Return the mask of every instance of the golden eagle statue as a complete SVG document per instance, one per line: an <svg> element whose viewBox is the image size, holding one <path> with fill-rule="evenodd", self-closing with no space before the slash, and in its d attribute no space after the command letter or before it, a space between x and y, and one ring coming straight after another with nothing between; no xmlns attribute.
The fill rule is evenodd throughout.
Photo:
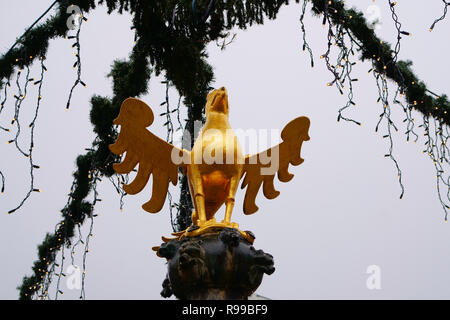
<svg viewBox="0 0 450 320"><path fill-rule="evenodd" d="M280 181L289 182L294 176L288 172L289 163L295 166L303 162L300 153L303 141L309 140L308 131L311 121L306 117L298 117L287 124L281 132L282 143L258 154L243 156L240 145L228 121L229 108L227 90L223 87L208 93L206 105L206 121L191 151L179 149L154 135L146 129L154 120L153 112L147 104L139 99L129 98L124 101L119 114L113 123L122 127L115 143L109 146L111 151L117 155L126 154L122 162L113 165L114 170L120 174L130 173L138 164L137 175L131 183L122 187L127 194L136 194L143 189L153 174L152 198L141 207L146 211L156 214L163 208L170 181L175 186L178 181L178 174L180 166L187 175L194 208L192 215L192 226L186 230L172 234L180 238L186 236L196 236L214 228L232 227L239 230L237 224L230 221L235 199L235 195L240 181L243 177L241 188L246 188L243 210L245 214L252 214L258 210L254 200L262 185L263 193L267 199L275 199L280 193L274 189L275 173ZM225 219L221 222L216 222L213 215L225 203ZM253 242L249 234L240 231L243 236Z"/></svg>

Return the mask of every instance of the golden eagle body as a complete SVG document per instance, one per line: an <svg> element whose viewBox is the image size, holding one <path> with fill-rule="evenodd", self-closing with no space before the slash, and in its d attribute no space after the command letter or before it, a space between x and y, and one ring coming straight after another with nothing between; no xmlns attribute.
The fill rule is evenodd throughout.
<svg viewBox="0 0 450 320"><path fill-rule="evenodd" d="M207 98L206 109L206 122L194 144L191 154L191 164L187 169L190 191L194 201L195 210L192 217L193 225L202 225L208 221L212 221L217 210L225 203L226 207L225 219L221 222L231 224L231 214L234 204L234 197L237 190L243 169L244 159L239 143L228 121L229 109L226 89L223 87L210 93Z"/></svg>
<svg viewBox="0 0 450 320"><path fill-rule="evenodd" d="M133 98L124 100L119 115L113 122L122 128L115 143L110 146L110 150L117 155L126 154L122 162L113 165L115 171L120 174L129 173L139 164L136 178L123 188L128 194L136 194L144 188L152 174L153 175L152 198L142 206L144 210L153 213L159 212L164 204L170 182L176 185L178 181L178 171L180 167L187 173L190 191L195 209L192 215L193 226L184 231L173 234L179 237L198 235L216 227L233 227L238 229L238 224L230 222L234 205L236 192L242 177L244 179L240 188L246 188L243 210L245 214L251 214L259 210L255 203L256 196L262 186L265 197L271 200L280 194L274 187L274 178L276 173L280 181L287 182L294 176L288 172L289 165L299 165L304 161L299 155L303 141L309 140L308 132L310 124L309 118L303 117L296 118L287 124L281 133L282 142L274 147L254 155L243 156L238 140L228 121L229 108L227 90L223 87L208 94L206 105L206 121L191 151L179 149L154 135L146 129L154 120L153 112L143 101ZM225 203L225 216L223 221L219 223L214 219L215 213ZM240 232L248 239L247 234Z"/></svg>

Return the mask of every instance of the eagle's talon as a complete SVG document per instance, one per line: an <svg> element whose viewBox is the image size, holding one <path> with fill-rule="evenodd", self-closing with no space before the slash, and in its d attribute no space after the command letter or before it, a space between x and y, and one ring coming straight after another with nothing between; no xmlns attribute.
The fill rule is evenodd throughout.
<svg viewBox="0 0 450 320"><path fill-rule="evenodd" d="M198 229L200 229L200 226L196 225L192 225L188 228L187 232L192 232Z"/></svg>

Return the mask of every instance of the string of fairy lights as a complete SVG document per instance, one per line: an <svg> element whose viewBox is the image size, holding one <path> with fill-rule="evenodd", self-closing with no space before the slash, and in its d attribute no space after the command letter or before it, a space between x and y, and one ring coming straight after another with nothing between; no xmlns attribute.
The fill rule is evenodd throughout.
<svg viewBox="0 0 450 320"><path fill-rule="evenodd" d="M2 100L1 98L0 107L0 115L2 113L6 103L8 94L8 89L10 86L10 79L7 79L6 86L5 84L3 89L4 96ZM0 167L0 173L1 183L0 194L4 194L5 188L5 180L6 180L4 175ZM9 128L4 127L0 125L0 130L7 132L11 131L10 130Z"/></svg>
<svg viewBox="0 0 450 320"><path fill-rule="evenodd" d="M167 109L158 116L164 117L166 122L162 125L167 128L166 141L172 145L174 141L174 133L183 129L180 117L180 109L182 96L180 94L177 105L174 109L171 109L170 105L169 90L171 86L168 80L166 79L160 83L165 84L165 99L160 105L160 107L165 107ZM178 215L180 208L180 204L174 201L169 187L167 194L169 205L169 210L171 225L174 232L179 230L178 229L176 218ZM177 122L177 126L176 129L172 119L172 114L176 113L175 117ZM178 179L181 180L180 173ZM174 210L176 211L174 214Z"/></svg>
<svg viewBox="0 0 450 320"><path fill-rule="evenodd" d="M169 87L170 87L169 82L167 79L161 82L165 85L165 100L160 104L160 108L161 107L165 106L166 108L165 112L161 113L160 116L165 118L166 122L162 125L167 128L166 141L172 144L173 142L174 126L171 117L172 111L170 110ZM169 207L170 219L173 231L177 230L176 229L175 224L173 216L173 210L177 207L176 203L173 203L172 196L170 190L167 191L167 196L169 203ZM177 111L176 109L173 111Z"/></svg>
<svg viewBox="0 0 450 320"><path fill-rule="evenodd" d="M97 155L92 157L89 166L87 178L91 184L91 194L93 194L93 199L91 203L87 203L89 210L85 217L90 220L89 230L87 235L83 237L82 226L84 222L84 218L74 217L72 213L71 208L75 201L80 200L75 197L76 190L79 186L74 182L71 187L66 205L62 210L65 220L57 224L55 230L55 234L58 238L58 245L49 249L54 253L54 257L48 267L40 286L40 291L33 290L35 298L47 300L51 299L49 289L54 277L57 277L54 299L58 299L64 292L61 286L61 279L68 276L64 271L66 255L66 249L69 249L71 264L70 266L74 267L76 262L75 255L77 251L82 250L81 267L80 272L81 276L80 299L86 299L86 294L85 287L87 254L90 252L89 247L90 240L93 235L93 230L94 218L99 215L93 213L96 203L102 201L98 196L97 188L98 182L102 182L103 171L112 166L117 159L113 154L109 153L104 165L99 167L98 162L99 149L95 147L100 145L101 140L98 135L94 140L91 148L86 148L89 154ZM126 194L123 190L123 185L128 183L129 175L114 175L108 177L120 195L120 208L123 209L123 198ZM116 125L108 136L109 138L116 139L118 134ZM69 228L65 227L67 223L74 224L75 228ZM68 234L72 229L74 229L76 233ZM59 253L59 264L55 259ZM30 290L35 289L37 285L29 288Z"/></svg>
<svg viewBox="0 0 450 320"><path fill-rule="evenodd" d="M29 188L25 196L16 207L8 211L8 214L15 212L23 206L27 199L31 196L32 192L40 192L40 189L34 187L34 183L35 179L33 170L41 168L33 162L34 136L34 130L39 111L40 104L42 99L41 90L42 92L42 82L46 68L43 62L44 58L40 56L41 66L41 76L39 80L36 80L30 76L30 69L28 65L26 68L24 83L20 83L23 72L22 68L18 70L15 83L17 92L13 94L14 100L14 115L10 123L11 129L7 128L3 131L12 132L15 126L15 134L12 139L8 140L8 144L14 144L17 151L29 160L30 184ZM38 90L38 96L33 121L29 124L30 132L30 143L27 151L21 147L19 139L22 133L22 127L20 119L20 113L22 105L26 98L29 90L30 82L37 86L39 83ZM5 98L4 98L1 112L7 101L6 98L7 93L6 88L11 85L7 85L5 88ZM5 187L3 184L2 188L3 192ZM30 57L31 60L34 57Z"/></svg>
<svg viewBox="0 0 450 320"><path fill-rule="evenodd" d="M27 70L24 88L23 87L24 92L22 94L22 87L19 82L23 70L20 67L17 73L16 82L18 93L13 95L16 101L15 102L14 116L11 122L11 126L16 124L17 130L14 139L8 141L8 144L14 143L17 149L21 154L29 159L30 186L25 196L16 207L8 211L8 214L12 214L23 206L26 201L30 198L32 192L40 192L40 189L34 188L34 170L41 167L33 162L34 136L34 131L37 118L38 118L39 110L42 98L42 82L44 78L44 72L48 71L44 63L45 58L41 56L39 57L41 68L41 76L39 80L29 77L30 73L30 69L27 64ZM21 106L27 95L28 84L32 82L34 86L38 85L38 97L34 117L32 121L29 125L30 131L30 144L28 153L21 149L18 139L21 133L21 129L19 115ZM59 1L54 1L33 23L16 41L7 52L5 55L6 57L15 48L28 32L32 30L34 26L42 20ZM0 106L0 115L1 115L6 105L8 96L8 89L11 85L9 76L4 87L4 96ZM5 190L5 175L0 171L1 181L1 193L3 194ZM28 57L16 58L15 62L19 63L22 60L28 60L32 62L34 58L32 55ZM0 129L6 132L11 132L11 129L4 127L0 125Z"/></svg>
<svg viewBox="0 0 450 320"><path fill-rule="evenodd" d="M409 32L403 30L395 9L398 2L387 0L397 34L395 46L387 60L382 50L384 44L381 40L378 49L378 54L372 54L372 67L368 73L372 73L376 82L378 93L377 103L381 103L383 108L374 131L379 132L380 126L384 123L385 131L382 136L389 141L388 151L384 156L391 159L395 166L401 191L400 198L404 195L404 186L402 182L402 173L398 161L394 155L394 146L393 133L399 130L392 118L391 102L402 107L405 117L403 121L406 127L405 133L407 142L411 140L417 143L419 136L415 131L416 127L422 128L425 132L424 136L429 140L425 142L426 148L425 152L433 162L436 170L436 185L439 199L445 214L443 221L447 222L447 210L450 206L446 203L450 202L450 176L446 175L444 164L449 164L447 146L448 134L448 126L439 118L433 117L431 113L423 115L423 123L418 126L412 112L413 108L425 102L416 100L411 104L402 102L408 87L402 73L399 68L398 56L401 46L401 40L403 36L410 36ZM319 57L324 61L333 78L327 85L336 87L342 96L345 89L344 83L347 79L347 104L338 110L338 121L342 119L361 125L361 123L353 119L343 116L342 112L351 106L355 106L352 83L359 80L351 77L352 66L357 62L351 62L350 57L354 55L353 48L361 52L365 46L357 40L357 36L346 26L346 19L352 19L352 15L346 16L341 15L342 10L335 9L332 4L342 4L342 1L334 1L324 0L321 9L323 13L323 26L328 23L327 44L327 51ZM302 8L302 13L300 21L303 35L303 50L308 49L312 62L312 52L306 40L306 34L303 21L304 12L308 0L304 0ZM387 73L388 69L394 69L396 89L392 99L389 95L388 78L393 76ZM330 58L333 44L339 48L338 56L336 64L332 64ZM434 28L435 24L445 18L448 4L445 0L444 15L434 22L430 31ZM447 190L446 199L444 200L442 185ZM439 98L439 96L427 89L427 92ZM430 126L430 117L433 122L434 131ZM335 16L331 19L329 12L333 12ZM410 85L415 85L413 80ZM433 107L438 110L437 106Z"/></svg>
<svg viewBox="0 0 450 320"><path fill-rule="evenodd" d="M442 0L442 1L444 4L443 14L433 22L429 29L430 32L435 28L436 24L445 19L447 14L448 8L450 5L450 1Z"/></svg>
<svg viewBox="0 0 450 320"><path fill-rule="evenodd" d="M419 136L414 130L415 124L415 120L412 115L412 106L405 106L398 98L404 95L405 85L404 77L398 68L398 56L400 49L400 41L403 35L410 36L410 33L402 30L395 9L396 2L389 1L389 7L391 11L393 20L397 31L397 40L391 62L395 67L399 76L399 81L396 82L397 89L393 100L395 104L401 105L405 115L403 122L407 122L406 135L407 142L409 141L411 133L414 137L414 142L417 142ZM425 131L424 136L429 138L424 145L428 146L426 152L430 157L434 164L436 171L436 184L438 197L445 214L444 221L447 222L448 212L447 210L449 207L443 200L442 192L440 183L443 183L447 189L447 200L450 200L448 196L450 191L450 186L447 180L443 177L445 171L440 163L446 158L440 157L434 141L440 139L442 146L445 146L446 137L439 134L442 130L434 130L435 139L430 137L430 130L429 119L423 115L423 123L418 127L422 127ZM387 120L388 134L382 137L388 137L390 142L389 153L384 156L391 158L394 162L399 176L399 180L402 187L402 192L400 196L401 199L405 191L401 182L401 171L397 162L392 156L393 144L392 136L390 131L393 127L397 132L398 130L390 116L391 112L387 97L388 93L386 75L383 75L377 78L377 84L381 98L383 102L385 111L383 115ZM433 118L435 128L445 126L442 122ZM423 102L421 101L414 101L413 106ZM380 78L382 79L382 88L380 88L379 83Z"/></svg>
<svg viewBox="0 0 450 320"><path fill-rule="evenodd" d="M34 136L36 121L38 116L42 98L42 86L44 78L44 72L48 71L44 63L45 58L41 55L39 58L41 66L41 78L36 80L30 76L30 67L26 64L26 74L24 84L20 83L21 77L24 72L21 68L17 71L16 82L17 91L13 96L15 100L14 107L14 115L10 125L16 127L16 133L13 139L8 140L8 144L14 144L18 152L29 159L30 185L29 189L17 206L9 210L7 214L12 214L21 208L31 196L32 192L40 192L42 191L34 186L35 177L34 170L41 167L33 162ZM22 132L22 128L20 120L20 113L22 105L27 96L28 87L31 82L34 86L38 85L38 97L34 117L32 121L29 125L30 131L30 145L28 151L23 150L19 142L19 138ZM70 91L66 109L68 109L75 87L79 84L86 85L81 79L80 34L82 22L88 19L82 14L79 19L76 36L69 36L68 39L77 39L72 47L77 49L75 56L78 58L73 67L78 67L77 74L77 79L72 87ZM27 30L15 43L9 50L7 54L18 44L20 39L24 37L53 7L57 2L56 0ZM0 116L6 105L8 93L8 89L11 85L8 78L7 84L4 88L4 97L1 103L0 110ZM0 171L2 179L1 189L3 194L5 188L5 175ZM2 131L11 132L11 129L1 126ZM31 56L22 59L29 59L31 63L35 57ZM18 57L15 62L20 62Z"/></svg>
<svg viewBox="0 0 450 320"><path fill-rule="evenodd" d="M450 165L449 159L450 151L447 146L447 142L450 137L448 126L440 120L437 120L430 115L430 117L423 116L423 124L418 127L423 127L425 132L424 135L426 138L425 145L426 147L423 153L428 155L433 162L436 172L436 187L440 203L445 212L445 221L447 222L448 213L447 209L450 209L450 207L443 198L441 184L447 189L446 196L447 201L450 201L450 175L445 176L446 170L445 166ZM437 23L445 19L450 5L450 2L443 0L444 5L443 14L433 22L428 31L433 31ZM434 130L430 129L430 118L433 120Z"/></svg>
<svg viewBox="0 0 450 320"><path fill-rule="evenodd" d="M91 148L86 149L87 153L83 159L89 162L84 168L82 163L74 174L75 180L71 187L65 207L61 210L64 220L57 224L53 235L47 235L42 248L46 242L51 243L49 252L39 252L39 259L32 268L36 276L24 279L21 294L39 299L57 299L65 293L62 287L62 279L68 277L64 270L69 262L74 266L81 251L81 280L80 299L85 299L86 262L89 251L89 242L93 235L94 218L98 215L93 213L94 206L102 200L98 197L97 184L105 177L103 173L118 159L111 155L104 159L99 159L99 147L100 137L97 135ZM0 131L15 135L8 142L14 145L20 155L28 158L30 167L30 187L26 195L17 207L7 213L12 213L20 209L33 192L40 192L35 186L34 170L41 168L33 161L34 139L35 127L42 101L42 86L46 70L44 54L34 55L21 54L11 64L18 69L16 74L6 72L5 83L0 94L0 116L9 102L8 98L13 97L14 117L11 122L11 128L0 124ZM343 1L304 0L300 20L302 34L303 50L309 53L311 66L315 67L313 53L307 41L304 20L307 4L312 2L314 10L323 12L323 25L328 24L327 37L327 51L321 56L333 78L326 85L336 87L342 95L346 94L346 103L338 110L338 121L343 120L361 125L361 123L349 117L345 112L350 108L356 106L353 83L359 80L351 75L356 62L355 51L363 51L366 45L355 30L348 26L347 22L353 17L342 10ZM375 77L378 93L378 100L383 106L382 113L376 127L376 131L383 126L383 138L389 139L389 150L386 154L395 164L401 189L401 198L404 191L400 168L394 155L394 146L392 134L399 129L392 119L391 104L400 105L405 115L406 139L417 141L420 136L415 132L416 122L412 112L414 107L418 108L425 104L422 100L402 102L411 86L420 85L405 79L399 67L401 63L398 59L401 37L410 34L402 30L396 11L396 2L387 0L397 33L397 41L389 58L384 54L382 42L378 48L378 52L371 57L373 67L368 71ZM443 118L433 111L424 113L422 123L418 127L424 129L425 145L424 153L432 160L436 170L436 185L440 202L445 212L445 222L450 201L450 177L446 174L450 159L447 144L450 136L448 127ZM167 134L166 141L173 143L174 133L183 128L180 116L181 94L175 109L171 107L169 99L169 89L175 85L166 79L166 98L160 107L165 107L166 111L160 115L166 119ZM83 12L79 17L76 34L66 38L72 41L76 59L73 65L77 76L69 92L66 109L69 109L75 89L80 85L87 86L82 80L81 47L80 39L82 22L88 22ZM24 101L30 94L30 84L38 86L38 97L34 111L34 117L30 125L30 147L22 147L23 128L21 112ZM191 211L192 205L189 200L182 197L189 194L186 177L180 173L178 180L182 181L180 203L174 202L169 191L168 195L172 227L176 232L180 226L180 211ZM123 190L123 185L128 183L129 175L112 175L107 176L119 195L120 209L123 207L126 194ZM205 22L210 15L216 15L212 5L214 1L208 2L203 15L197 16L196 8L199 4L192 1L192 15L196 26ZM180 22L186 11L179 3L174 5L169 25L174 33L180 30ZM220 35L221 43L216 38L216 44L223 50L234 41L236 34L227 33ZM40 78L36 80L31 75L30 63L39 58L41 71ZM247 23L254 21L262 24L262 8L260 13L248 20L238 17L239 28L245 27ZM25 33L6 54L17 56L19 50L13 50L33 27L51 8L51 6ZM192 108L188 108L187 127L204 116L193 115ZM431 25L430 31L446 17L449 2L444 1L444 14ZM120 2L120 10L130 10L122 1L109 1L107 5L111 11L115 9L116 2ZM394 78L397 86L394 94L390 96L388 79ZM4 193L6 178L4 173L0 171L1 192ZM80 195L80 183L85 183L89 186L88 193ZM107 140L117 137L117 127L113 127ZM280 5L276 9L265 13L274 18ZM332 63L334 47L338 48L336 61ZM82 201L89 193L94 198L91 202ZM427 92L439 99L442 98L427 89ZM87 9L93 8L93 4L85 5ZM91 222L83 228L85 220ZM139 41L136 30L135 43ZM60 35L55 32L50 38ZM447 110L442 110L442 115L446 115ZM237 20L229 19L234 25ZM435 105L437 112L441 106ZM189 221L181 221L183 225ZM225 4L217 3L220 7Z"/></svg>
<svg viewBox="0 0 450 320"><path fill-rule="evenodd" d="M82 246L81 280L80 299L85 299L86 258L89 251L89 241L93 234L93 225L96 214L90 213L88 217L90 222L88 235L84 237L81 230L82 222L75 220L70 212L70 207L76 199L71 195L76 187L75 181L71 188L67 202L62 212L66 219L56 225L55 229L56 245L50 249L52 258L42 258L46 266L45 271L42 267L36 270L40 276L39 281L28 288L34 298L45 300L51 299L50 292L51 285L56 276L55 292L54 299L58 299L64 292L61 288L61 279L67 276L64 271L66 255L66 249L69 249L72 266L75 266L75 255L79 247ZM30 188L26 195L15 208L8 211L9 215L20 209L28 199L32 192L41 192L34 185L35 179L34 170L41 168L33 162L34 136L35 129L42 101L42 89L45 74L48 70L44 63L45 57L39 57L41 71L40 78L36 80L30 76L30 66L26 66L25 70L19 69L15 78L16 91L13 95L14 99L14 116L11 122L16 128L16 133L13 139L9 140L7 144L14 144L20 153L29 159L30 167ZM29 92L29 87L31 83L38 88L37 92L38 96L33 118L29 125L30 131L30 143L28 151L22 148L19 141L22 131L20 116L21 107ZM82 14L76 36L68 36L67 39L73 39L77 41L71 46L76 49L75 55L77 59L72 68L77 68L77 78L69 93L67 105L68 110L74 90L79 84L87 86L81 79L81 58L80 35L82 22L87 20ZM92 159L88 178L92 180L92 192L94 196L92 203L92 210L97 202L102 201L98 197L97 184L101 179L101 173L96 166L96 159ZM128 182L128 175L114 175L108 178L113 182L115 177L118 183L112 183L120 195L120 208L123 209L123 199L125 195L122 186ZM67 219L76 225L78 239L72 244L69 240L72 236L68 233L70 229L66 228ZM9 79L4 89L4 96L1 104L0 115L7 103L8 90L11 86ZM2 194L5 188L5 175L0 171ZM115 160L112 155L106 166L110 166ZM85 150L93 153L97 151L93 147ZM99 141L98 135L94 141L93 146L97 145ZM0 127L8 133L12 129ZM59 255L60 259L58 264L55 258ZM21 83L24 73L26 78ZM34 58L30 56L30 61Z"/></svg>
<svg viewBox="0 0 450 320"><path fill-rule="evenodd" d="M436 186L439 200L445 212L450 208L443 198L443 191L441 190L442 186L447 189L446 194L447 202L450 197L450 176L445 172L449 169L445 168L450 164L448 157L450 151L447 146L447 143L450 137L448 126L437 120L431 117L423 116L423 124L421 125L424 129L425 143L425 149L422 151L429 156L433 163L436 171ZM447 214L445 218L447 222Z"/></svg>
<svg viewBox="0 0 450 320"><path fill-rule="evenodd" d="M0 193L3 194L4 192L5 181L5 177L3 173L0 171L1 184Z"/></svg>
<svg viewBox="0 0 450 320"><path fill-rule="evenodd" d="M76 48L75 56L76 60L72 67L77 69L77 77L75 81L70 90L66 106L67 111L70 107L73 94L76 87L80 85L87 87L86 83L82 79L82 69L81 50L80 35L83 22L87 22L89 20L81 13L79 17L76 21L77 21L76 26L77 24L77 31L75 36L69 36L66 38L70 40L74 39L75 43L72 44L72 48Z"/></svg>
<svg viewBox="0 0 450 320"><path fill-rule="evenodd" d="M395 7L396 3L389 0L389 6L394 24L397 31L397 39L393 53L392 60L388 63L392 63L396 71L399 76L400 81L396 81L397 87L393 99L393 103L401 106L405 115L405 118L402 123L406 123L406 140L408 143L412 134L414 137L414 142L418 142L417 141L419 137L414 130L415 124L414 119L412 116L412 109L400 101L401 97L404 96L405 86L405 80L402 73L399 69L398 64L398 55L400 51L402 35L410 36L410 33L402 30L401 24L396 13ZM374 65L371 70L375 78L377 76ZM392 147L392 138L390 135L390 144ZM392 123L389 117L388 119L388 123ZM377 102L382 99L379 95L379 99ZM383 76L386 78L386 75Z"/></svg>
<svg viewBox="0 0 450 320"><path fill-rule="evenodd" d="M393 131L399 131L391 116L391 107L389 93L389 89L387 79L386 70L388 65L392 65L398 71L397 64L398 55L400 51L402 35L409 35L409 32L402 30L401 25L395 10L396 2L388 0L390 11L391 9L391 14L397 33L397 40L393 51L391 60L385 61L380 48L376 60L381 63L383 67L380 72L373 61L372 66L372 73L375 79L378 91L378 96L377 103L381 102L383 108L374 131L378 132L380 125L384 119L386 130L383 136L384 139L388 139L389 143L388 152L384 156L391 159L395 166L397 172L398 180L401 189L400 198L401 200L403 198L405 190L402 180L402 173L398 161L393 154L394 148ZM397 83L397 92L403 92L403 76L401 83ZM401 72L399 72L399 73L401 77Z"/></svg>
<svg viewBox="0 0 450 320"><path fill-rule="evenodd" d="M116 174L108 178L109 180L114 187L119 196L119 208L122 212L123 211L124 205L124 199L127 194L123 189L123 185L128 184L129 182L129 174Z"/></svg>
<svg viewBox="0 0 450 320"><path fill-rule="evenodd" d="M378 101L382 103L383 108L376 126L374 131L378 132L381 122L385 120L386 127L386 131L382 137L389 140L389 147L388 152L384 156L391 159L393 162L397 171L399 184L401 188L400 199L404 198L403 197L405 188L402 182L402 172L400 168L397 159L393 156L394 143L392 133L394 132L391 130L398 131L397 127L391 117L391 110L388 84L386 75L377 71L373 70L372 72L375 78L378 91Z"/></svg>
<svg viewBox="0 0 450 320"><path fill-rule="evenodd" d="M19 145L18 139L21 133L21 127L19 115L22 104L22 102L26 99L28 86L30 81L30 69L27 65L26 70L27 68L26 75L25 84L22 89L22 87L20 83L20 79L22 74L21 68L17 73L16 82L18 94L14 94L15 101L14 116L11 122L11 127L15 124L17 128L16 133L13 139L8 141L9 144L14 143L16 148L23 156L27 157L28 155Z"/></svg>
<svg viewBox="0 0 450 320"><path fill-rule="evenodd" d="M231 34L230 32L227 32L222 40L223 41L216 40L216 46L220 48L223 52L225 50L227 46L234 42L237 36L237 34L235 33Z"/></svg>
<svg viewBox="0 0 450 320"><path fill-rule="evenodd" d="M352 75L353 66L357 63L352 60L354 56L354 47L355 41L351 39L349 46L346 45L345 36L347 32L344 29L343 25L336 25L333 33L333 26L328 15L326 21L328 24L328 43L327 52L325 58L328 70L333 70L333 76L335 77L333 81L326 84L330 87L334 82L340 93L342 96L346 90L347 92L347 100L344 106L338 110L338 114L337 121L343 120L348 122L352 122L358 125L362 124L358 121L344 115L344 111L349 108L356 105L354 99L353 86L353 82L358 81L358 78L354 78ZM336 63L332 65L328 57L330 53L333 44L340 49L339 50ZM328 7L328 10L333 10L333 8Z"/></svg>
<svg viewBox="0 0 450 320"><path fill-rule="evenodd" d="M303 40L302 49L303 51L307 50L309 54L311 66L313 69L314 65L314 61L313 52L307 41L306 36L306 30L304 22L304 19L308 2L309 1L304 0L302 6L302 10L300 18L301 29L302 33L302 42Z"/></svg>
<svg viewBox="0 0 450 320"><path fill-rule="evenodd" d="M50 286L56 276L57 279L54 290L55 292L54 299L57 300L59 296L64 294L61 284L61 279L65 278L69 275L65 272L66 250L69 250L70 265L73 272L78 272L81 278L79 298L83 300L86 298L85 285L87 256L89 252L89 243L93 235L94 218L99 215L92 212L97 203L102 201L97 190L98 182L102 182L102 173L94 167L97 159L92 158L89 167L88 178L92 183L92 191L93 199L90 205L92 210L87 216L90 222L88 228L87 235L83 236L82 227L83 221L77 221L71 212L70 207L75 200L74 193L77 186L75 182L71 186L66 204L66 206L61 210L66 219L55 226L55 234L58 238L58 245L50 250L56 255L48 265L48 271L46 271L41 285L39 290L35 292L36 298L43 300L47 300L51 299L50 292ZM69 236L68 232L70 230L64 227L66 223L74 223L76 235ZM81 268L77 266L76 256L78 251L82 251L81 260ZM99 138L97 137L94 141L93 146L97 143ZM55 257L59 255L59 263ZM67 240L73 238L76 240Z"/></svg>

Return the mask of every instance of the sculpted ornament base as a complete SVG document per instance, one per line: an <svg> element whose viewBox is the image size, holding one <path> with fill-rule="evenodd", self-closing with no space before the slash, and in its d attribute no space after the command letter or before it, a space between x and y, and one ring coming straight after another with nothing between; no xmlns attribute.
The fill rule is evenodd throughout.
<svg viewBox="0 0 450 320"><path fill-rule="evenodd" d="M161 245L158 251L158 255L167 259L168 263L168 274L163 283L163 289L161 293L162 297L170 297L173 293L178 299L197 300L226 300L230 299L245 300L259 287L264 274L270 275L275 271L273 257L261 250L256 250L235 228L214 229L209 233L197 237L189 237L178 240L172 240Z"/></svg>

